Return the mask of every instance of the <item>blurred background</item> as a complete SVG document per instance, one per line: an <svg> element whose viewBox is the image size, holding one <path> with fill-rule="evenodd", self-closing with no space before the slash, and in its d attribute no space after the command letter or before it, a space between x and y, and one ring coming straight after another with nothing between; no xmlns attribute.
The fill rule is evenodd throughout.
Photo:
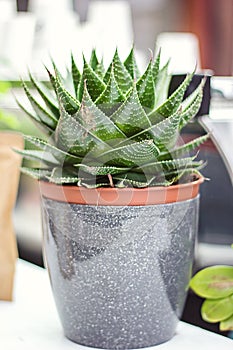
<svg viewBox="0 0 233 350"><path fill-rule="evenodd" d="M212 179L201 186L200 218L197 248L194 271L213 264L233 264L233 254L230 246L233 242L233 158L231 154L233 143L233 0L114 0L0 0L0 129L21 131L26 134L41 135L32 123L19 109L15 100L15 96L26 103L21 87L20 78L27 79L28 69L40 79L46 80L44 64L49 65L51 55L61 71L66 69L72 51L78 63L82 65L82 52L89 56L94 45L100 56L104 55L107 65L112 56L117 45L123 60L134 42L138 61L143 69L150 54L162 47L162 63L172 56L171 67L172 80L170 92L184 74L193 70L197 66L196 76L207 75L203 106L194 121L184 132L183 137L187 139L204 134L206 129L212 132L210 140L201 147L200 156L208 162L203 174ZM42 250L42 235L39 202L39 190L36 182L21 175L18 197L14 213L14 220L20 257L43 267ZM218 326L208 324L201 320L199 314L201 300L190 292L187 301L183 316L184 320L218 332Z"/></svg>

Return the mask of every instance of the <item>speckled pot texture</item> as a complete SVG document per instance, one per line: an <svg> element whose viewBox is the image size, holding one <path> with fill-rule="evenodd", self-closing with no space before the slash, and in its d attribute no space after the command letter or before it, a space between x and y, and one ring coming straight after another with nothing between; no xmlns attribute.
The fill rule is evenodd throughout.
<svg viewBox="0 0 233 350"><path fill-rule="evenodd" d="M53 292L59 314L66 336L73 341L87 346L108 349L131 349L147 347L162 343L172 338L175 333L176 327L184 306L192 267L195 240L197 229L198 209L199 197L174 203L153 205L131 206L85 205L65 202L47 198L43 194L42 199L42 209L45 255Z"/></svg>

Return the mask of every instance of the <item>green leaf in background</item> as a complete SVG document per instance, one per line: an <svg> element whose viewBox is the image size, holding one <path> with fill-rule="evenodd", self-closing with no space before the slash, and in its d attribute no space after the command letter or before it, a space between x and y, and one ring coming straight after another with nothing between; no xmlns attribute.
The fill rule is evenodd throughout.
<svg viewBox="0 0 233 350"><path fill-rule="evenodd" d="M233 267L229 266L211 266L200 271L191 279L190 284L191 289L198 295L205 298L217 299L227 297L233 294Z"/></svg>
<svg viewBox="0 0 233 350"><path fill-rule="evenodd" d="M222 321L226 319L227 319L233 315L233 295L220 299L206 299L202 305L201 312L202 318L206 321L213 323Z"/></svg>
<svg viewBox="0 0 233 350"><path fill-rule="evenodd" d="M220 322L220 330L222 331L226 331L233 330L233 315L228 318Z"/></svg>

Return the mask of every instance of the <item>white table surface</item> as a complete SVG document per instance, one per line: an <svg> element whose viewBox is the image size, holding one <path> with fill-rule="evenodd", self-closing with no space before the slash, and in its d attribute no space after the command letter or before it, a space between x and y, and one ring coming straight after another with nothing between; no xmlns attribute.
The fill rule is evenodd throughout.
<svg viewBox="0 0 233 350"><path fill-rule="evenodd" d="M7 350L64 350L69 349L84 350L88 347L81 346L72 342L65 338L56 310L49 283L47 271L34 265L18 259L17 265L17 269L15 281L14 298L13 302L0 301L0 350ZM233 340L185 323L181 321L178 326L177 331L173 339L163 344L150 348L156 350L233 350Z"/></svg>

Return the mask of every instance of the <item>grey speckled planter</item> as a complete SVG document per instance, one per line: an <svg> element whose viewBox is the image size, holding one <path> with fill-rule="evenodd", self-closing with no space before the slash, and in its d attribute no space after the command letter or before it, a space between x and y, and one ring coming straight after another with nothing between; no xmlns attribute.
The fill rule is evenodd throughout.
<svg viewBox="0 0 233 350"><path fill-rule="evenodd" d="M109 349L127 349L147 347L167 341L174 335L177 323L182 312L185 301L193 260L195 238L197 230L198 206L199 196L192 199L169 204L141 206L102 206L71 204L42 197L42 207L45 253L53 291L57 307L66 337L78 343L93 347Z"/></svg>

